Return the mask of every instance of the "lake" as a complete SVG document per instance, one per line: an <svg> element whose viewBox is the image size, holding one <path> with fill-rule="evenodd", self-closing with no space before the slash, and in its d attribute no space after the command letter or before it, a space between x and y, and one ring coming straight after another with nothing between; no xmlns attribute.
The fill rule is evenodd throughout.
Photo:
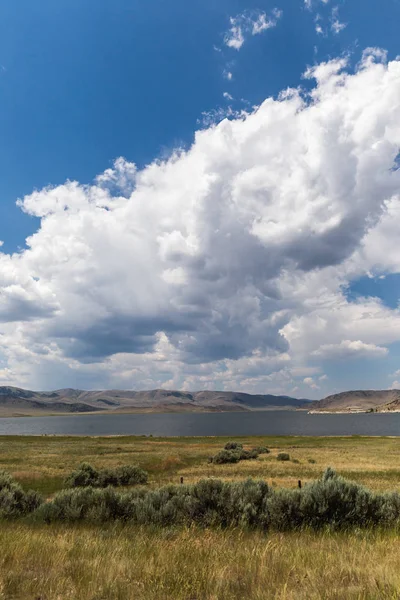
<svg viewBox="0 0 400 600"><path fill-rule="evenodd" d="M92 436L128 435L178 436L230 436L269 435L340 436L355 435L378 436L400 436L400 413L384 414L314 414L310 415L305 412L285 411L260 411L259 412L231 413L140 414L80 415L43 417L0 418L0 435L69 435Z"/></svg>

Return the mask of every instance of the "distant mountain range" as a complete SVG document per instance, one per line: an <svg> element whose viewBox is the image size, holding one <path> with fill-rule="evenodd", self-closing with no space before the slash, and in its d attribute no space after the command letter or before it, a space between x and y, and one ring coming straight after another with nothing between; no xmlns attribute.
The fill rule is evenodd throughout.
<svg viewBox="0 0 400 600"><path fill-rule="evenodd" d="M89 391L68 388L49 392L38 392L14 387L4 386L0 388L0 416L11 416L101 412L110 413L189 412L223 412L271 410L295 410L300 409L318 413L327 412L391 412L400 411L400 390L364 391L349 391L329 396L319 401L314 401L286 396L264 395L255 395L238 392L202 391L192 393L184 391L165 390L161 389L146 391L111 390Z"/></svg>
<svg viewBox="0 0 400 600"><path fill-rule="evenodd" d="M237 392L225 392L203 391L193 393L182 391L170 391L161 389L148 391L128 391L116 390L86 391L68 388L49 392L38 392L12 387L2 386L0 390L0 416L72 413L107 412L121 413L138 412L223 412L282 409L291 410L307 407L311 401L304 399L297 399L287 396L261 395L254 395Z"/></svg>
<svg viewBox="0 0 400 600"><path fill-rule="evenodd" d="M329 396L322 400L314 402L308 405L309 411L316 412L393 412L400 411L400 390L360 390L358 391L349 391Z"/></svg>

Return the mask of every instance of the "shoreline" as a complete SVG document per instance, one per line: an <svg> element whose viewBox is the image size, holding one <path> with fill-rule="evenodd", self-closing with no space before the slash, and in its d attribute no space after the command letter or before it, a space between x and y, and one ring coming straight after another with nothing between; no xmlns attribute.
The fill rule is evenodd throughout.
<svg viewBox="0 0 400 600"><path fill-rule="evenodd" d="M400 409L398 410L381 410L377 411L361 410L346 410L326 411L324 410L308 411L307 414L311 415L332 414L330 415L341 414L349 415L370 414L370 415L377 414L387 414L400 413Z"/></svg>
<svg viewBox="0 0 400 600"><path fill-rule="evenodd" d="M33 418L56 417L92 416L99 415L150 415L154 414L163 415L179 415L183 414L187 415L202 414L245 414L257 412L267 413L268 412L307 412L307 409L301 409L281 407L271 407L271 408L227 410L215 410L211 409L207 410L159 410L147 409L129 410L131 409L114 411L109 410L101 411L75 412L58 412L56 413L48 412L29 414L30 413L10 414L0 413L0 419L11 418Z"/></svg>
<svg viewBox="0 0 400 600"><path fill-rule="evenodd" d="M339 415L386 414L396 414L400 413L400 409L372 411L366 410L312 410L310 411L305 408L272 407L263 409L231 410L152 410L153 409L132 410L80 412L60 412L54 413L50 412L36 413L32 414L26 413L15 413L8 414L4 413L0 413L0 420L5 419L36 418L77 417L115 415L193 415L242 414L259 413L278 412L305 413L308 415Z"/></svg>

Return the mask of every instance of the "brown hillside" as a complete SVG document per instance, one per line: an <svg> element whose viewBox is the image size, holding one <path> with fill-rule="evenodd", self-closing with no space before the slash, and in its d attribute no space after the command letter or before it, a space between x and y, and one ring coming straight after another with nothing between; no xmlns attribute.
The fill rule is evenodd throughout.
<svg viewBox="0 0 400 600"><path fill-rule="evenodd" d="M391 410L400 410L400 390L360 390L358 391L349 391L329 396L322 400L310 404L309 409L313 411L324 412L339 412L364 411L375 410L379 412Z"/></svg>

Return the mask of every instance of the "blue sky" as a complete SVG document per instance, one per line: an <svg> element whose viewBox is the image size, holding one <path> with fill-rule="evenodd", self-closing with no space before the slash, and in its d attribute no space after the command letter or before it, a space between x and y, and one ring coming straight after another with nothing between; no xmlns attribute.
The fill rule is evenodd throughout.
<svg viewBox="0 0 400 600"><path fill-rule="evenodd" d="M274 6L271 2L219 1L150 0L145 2L130 0L59 0L21 1L3 3L0 7L0 53L1 133L0 158L4 174L0 182L0 216L5 249L12 251L23 245L26 235L36 230L37 222L22 215L14 201L37 188L71 179L88 183L116 157L123 156L141 166L181 145L189 145L202 113L226 104L222 97L224 91L255 104L287 87L305 83L300 77L307 65L351 51L352 61L358 61L362 50L369 46L385 47L393 58L399 53L398 30L400 3L396 0L338 2L340 18L348 26L338 35L319 36L315 31L315 15L320 14L328 23L333 5L316 0L313 11L306 10L301 0L282 0L276 4L285 14L276 28L249 40L239 53L225 46L222 40L231 16L253 9L269 11ZM229 83L221 75L231 62L234 79Z"/></svg>
<svg viewBox="0 0 400 600"><path fill-rule="evenodd" d="M366 48L380 48L386 51L385 65L400 54L398 31L400 4L398 0L363 1L359 0L285 0L252 2L237 0L149 1L119 0L19 1L0 5L0 163L0 240L4 241L2 267L6 302L1 318L0 373L4 381L35 387L79 386L84 387L241 387L249 391L282 392L316 397L347 387L390 387L396 380L398 352L396 335L372 334L370 324L397 318L399 282L396 255L386 261L371 252L365 237L372 218L375 224L382 218L384 203L395 196L395 171L390 181L376 188L376 202L348 197L348 205L360 203L366 210L353 215L351 241L347 231L337 232L336 248L341 245L344 253L331 252L327 241L306 251L307 238L296 241L305 260L296 262L296 252L291 249L280 266L266 267L275 249L251 261L257 267L252 290L243 302L258 302L263 339L251 333L253 325L233 325L238 306L223 306L211 329L204 300L174 295L178 285L192 285L184 263L166 265L149 288L168 295L168 307L159 303L147 315L131 288L129 268L113 284L126 286L135 310L122 306L115 310L104 289L116 273L112 261L103 271L104 282L96 278L96 308L75 306L77 311L99 316L84 327L72 310L76 303L55 281L57 276L67 279L72 290L79 278L71 265L82 264L87 287L94 288L88 277L100 266L91 263L93 255L102 255L96 241L76 256L68 250L79 237L75 217L60 214L56 224L46 186L63 186L67 180L89 185L121 156L139 172L158 160L170 164L177 149L191 153L197 130L211 131L215 123L227 117L233 122L242 110L252 113L253 107L289 88L315 89L315 79L303 77L307 68L345 57L348 76L357 75ZM337 340L327 328L326 339L311 339L305 320L309 301L304 296L296 306L276 300L286 284L282 274L292 272L294 277L317 277L338 282L334 291L325 282L323 295L334 295L339 307L348 302L343 320L350 324ZM250 284L240 274L225 290L221 282L238 270L233 254L229 268L222 264L210 292L217 307L231 294L247 293ZM149 234L116 261L131 264L134 273L157 267L143 264L149 243L166 236L165 221L156 232L141 224ZM264 132L265 119L258 127L267 147L286 134L283 124ZM353 306L377 316L351 329ZM230 252L214 242L198 263L209 264L219 252ZM286 220L280 191L266 192L264 198L274 197L280 211L279 223ZM229 44L233 28L240 26L244 41L239 49ZM45 260L54 262L54 269L43 270L38 261L49 249L50 238L56 244ZM172 190L162 202L171 203L170 212L185 210L172 200L183 192ZM364 146L351 150L351 157L379 142L376 130ZM325 215L334 208L338 193L329 186ZM35 248L25 255L25 239L36 232ZM159 220L163 209L144 199L154 211L148 222ZM255 35L253 28L260 18L274 22ZM252 226L263 218L265 202L251 218ZM378 122L388 109L370 104ZM234 173L249 171L250 158L246 157ZM273 160L256 166L268 173L275 169ZM394 129L384 142L396 146L398 134ZM62 189L74 207L76 190ZM323 146L324 168L332 169L328 152ZM224 170L217 173L228 184L235 177ZM196 276L196 282L214 278L204 270ZM30 203L23 200L36 189L40 196ZM337 186L343 175L338 166L333 175ZM169 285L167 292L157 287L160 278ZM353 118L338 111L338 123ZM206 202L207 219L211 222L213 208ZM310 311L312 323L325 317ZM327 147L338 148L339 141L332 138ZM394 91L387 101L396 110ZM112 237L109 221L102 234ZM203 241L211 237L203 231L196 236ZM18 345L8 343L18 330ZM242 255L253 252L253 239ZM23 370L18 366L23 356L28 362ZM163 369L158 369L160 353L165 361ZM288 173L294 163L288 151ZM186 176L187 165L174 177ZM257 243L268 247L264 234ZM290 293L300 297L300 285ZM140 287L141 280L135 279L132 288ZM234 235L236 225L232 225L227 235ZM383 61L375 52L375 65ZM342 366L351 354L354 361ZM126 237L127 248L134 233ZM237 222L242 204L238 201ZM105 188L110 192L110 175ZM280 322L279 330L270 322ZM24 207L15 205L22 198Z"/></svg>

